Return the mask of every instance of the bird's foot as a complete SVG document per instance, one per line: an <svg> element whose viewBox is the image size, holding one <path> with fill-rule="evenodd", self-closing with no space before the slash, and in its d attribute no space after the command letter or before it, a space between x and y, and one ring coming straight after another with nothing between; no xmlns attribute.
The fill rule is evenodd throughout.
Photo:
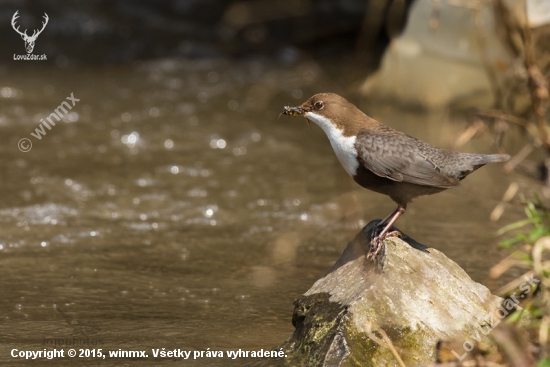
<svg viewBox="0 0 550 367"><path fill-rule="evenodd" d="M398 231L393 231L380 235L375 235L376 231L372 234L376 236L374 236L371 241L369 251L367 255L367 260L375 260L382 248L383 242L386 238L395 237L402 238L402 233Z"/></svg>

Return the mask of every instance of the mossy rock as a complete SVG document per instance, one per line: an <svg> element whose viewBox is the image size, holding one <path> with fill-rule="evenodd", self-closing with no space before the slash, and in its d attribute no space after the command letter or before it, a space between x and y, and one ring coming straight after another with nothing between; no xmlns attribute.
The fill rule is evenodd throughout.
<svg viewBox="0 0 550 367"><path fill-rule="evenodd" d="M384 248L376 261L366 260L372 230L378 222L373 221L360 231L328 274L316 282L313 287L295 302L293 322L296 329L293 336L282 346L288 355L287 361L288 365L321 366L400 366L395 354L384 341L386 335L406 366L426 366L436 361L436 346L439 340L470 340L480 338L482 342L491 343L481 329L492 322L491 316L503 300L493 295L486 287L473 281L456 263L437 250L419 244L406 235L403 240L395 237L384 241Z"/></svg>

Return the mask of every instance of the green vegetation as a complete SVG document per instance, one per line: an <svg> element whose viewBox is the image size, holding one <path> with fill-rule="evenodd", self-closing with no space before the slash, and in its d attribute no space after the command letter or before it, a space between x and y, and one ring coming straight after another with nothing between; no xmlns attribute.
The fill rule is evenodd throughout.
<svg viewBox="0 0 550 367"><path fill-rule="evenodd" d="M526 199L523 196L521 200L524 204L524 207L527 218L525 219L508 225L499 230L497 234L499 235L516 230L515 236L500 243L500 246L507 248L526 245L530 248L541 238L546 236L550 236L550 216L547 208L542 203L539 197L536 197L534 202ZM528 264L532 267L532 262ZM525 260L528 261L527 257Z"/></svg>
<svg viewBox="0 0 550 367"><path fill-rule="evenodd" d="M510 283L517 291L517 286L529 278L534 279L535 289L524 292L519 295L522 299L519 309L507 318L507 322L513 326L515 334L521 338L527 336L529 343L529 347L522 350L525 354L523 360L534 359L538 361L537 367L550 366L549 342L550 324L550 261L547 255L550 248L550 218L549 211L537 196L534 201L522 198L527 218L506 226L500 230L498 234L513 233L513 237L502 241L500 245L513 251L511 258L516 260L508 263L529 271ZM511 349L503 350L504 354L510 357L512 347L500 345L501 349ZM507 291L505 295L510 295L511 291Z"/></svg>

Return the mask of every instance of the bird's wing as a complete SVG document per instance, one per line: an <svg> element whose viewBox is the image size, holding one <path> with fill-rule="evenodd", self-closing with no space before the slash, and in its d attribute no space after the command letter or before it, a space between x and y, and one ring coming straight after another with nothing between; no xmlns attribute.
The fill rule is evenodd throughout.
<svg viewBox="0 0 550 367"><path fill-rule="evenodd" d="M439 167L425 155L419 145L424 143L407 135L392 131L392 134L372 134L370 133L358 134L356 142L356 146L360 159L365 167L378 176L387 178L394 181L405 182L420 185L447 188L459 185L459 181L442 173ZM400 134L397 138L394 133Z"/></svg>

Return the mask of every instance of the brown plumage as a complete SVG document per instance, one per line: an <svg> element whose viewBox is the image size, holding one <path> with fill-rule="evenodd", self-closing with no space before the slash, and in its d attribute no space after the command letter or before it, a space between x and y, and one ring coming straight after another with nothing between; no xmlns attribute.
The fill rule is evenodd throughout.
<svg viewBox="0 0 550 367"><path fill-rule="evenodd" d="M380 223L373 240L373 246L370 257L374 259L380 250L381 240L387 236L399 234L389 231L397 219L404 213L408 203L418 196L433 194L458 185L463 178L488 163L509 161L510 155L498 154L489 155L465 153L437 148L385 125L369 117L344 98L332 93L321 93L315 95L300 106L283 108L282 114L291 115L301 115L320 126L328 136L334 150L345 169L359 185L376 192L387 195L398 204L397 209L389 215Z"/></svg>

